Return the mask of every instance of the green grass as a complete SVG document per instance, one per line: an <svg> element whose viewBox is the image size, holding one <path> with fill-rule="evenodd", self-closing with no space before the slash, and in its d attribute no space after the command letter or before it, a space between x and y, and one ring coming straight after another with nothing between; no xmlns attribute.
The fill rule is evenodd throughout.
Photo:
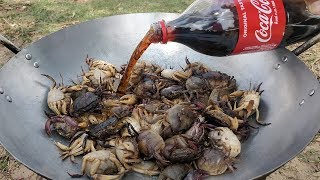
<svg viewBox="0 0 320 180"><path fill-rule="evenodd" d="M117 0L92 0L85 3L80 3L69 0L32 0L30 3L26 4L20 1L4 0L0 0L0 20L7 20L6 24L11 24L16 26L5 25L4 32L10 39L15 39L20 38L24 41L31 42L33 36L42 36L58 30L69 25L97 18L102 17L120 14L148 12L167 12L180 13L191 4L193 0ZM18 10L23 6L27 7L23 10Z"/></svg>
<svg viewBox="0 0 320 180"><path fill-rule="evenodd" d="M319 164L320 162L319 151L313 150L309 150L304 153L299 154L298 157L302 162L309 163L315 163Z"/></svg>
<svg viewBox="0 0 320 180"><path fill-rule="evenodd" d="M5 156L0 158L0 172L4 172L8 170L9 160L9 156L7 155Z"/></svg>

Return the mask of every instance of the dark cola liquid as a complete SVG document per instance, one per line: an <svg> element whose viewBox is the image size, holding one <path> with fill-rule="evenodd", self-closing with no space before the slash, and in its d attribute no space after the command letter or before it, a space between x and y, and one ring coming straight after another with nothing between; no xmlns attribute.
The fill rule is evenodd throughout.
<svg viewBox="0 0 320 180"><path fill-rule="evenodd" d="M178 18L168 23L169 41L174 41L186 45L194 50L204 54L215 56L225 56L231 54L237 43L239 31L238 17L236 7L231 3L219 5L220 4L211 4L206 10L205 15L204 12L191 13L183 14Z"/></svg>
<svg viewBox="0 0 320 180"><path fill-rule="evenodd" d="M185 45L196 51L207 55L216 56L226 56L231 54L237 44L239 32L239 22L237 10L233 0L204 0L199 3L186 10L181 16L174 20L167 23L169 41L177 42ZM280 44L280 46L286 46L297 42L302 41L314 36L320 32L320 20L319 16L313 16L307 12L304 0L283 0L286 11L287 24L283 40Z"/></svg>

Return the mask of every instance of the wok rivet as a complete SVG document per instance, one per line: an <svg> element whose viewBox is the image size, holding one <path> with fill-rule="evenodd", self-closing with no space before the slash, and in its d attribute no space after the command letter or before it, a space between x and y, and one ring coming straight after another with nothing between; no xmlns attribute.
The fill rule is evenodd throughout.
<svg viewBox="0 0 320 180"><path fill-rule="evenodd" d="M281 65L279 64L277 64L275 68L277 70L279 70Z"/></svg>
<svg viewBox="0 0 320 180"><path fill-rule="evenodd" d="M31 60L32 59L32 55L30 54L26 54L25 57L27 60Z"/></svg>
<svg viewBox="0 0 320 180"><path fill-rule="evenodd" d="M8 102L12 102L12 98L10 96L6 95L6 97L5 97Z"/></svg>
<svg viewBox="0 0 320 180"><path fill-rule="evenodd" d="M301 107L305 102L304 98L299 104Z"/></svg>
<svg viewBox="0 0 320 180"><path fill-rule="evenodd" d="M286 56L285 55L282 59L283 62L287 62L288 61L288 57Z"/></svg>
<svg viewBox="0 0 320 180"><path fill-rule="evenodd" d="M3 94L4 92L3 88L0 88L0 94Z"/></svg>
<svg viewBox="0 0 320 180"><path fill-rule="evenodd" d="M310 90L309 95L309 96L313 96L315 94L315 90L314 89Z"/></svg>
<svg viewBox="0 0 320 180"><path fill-rule="evenodd" d="M38 62L34 62L33 66L36 68L40 67L39 66Z"/></svg>

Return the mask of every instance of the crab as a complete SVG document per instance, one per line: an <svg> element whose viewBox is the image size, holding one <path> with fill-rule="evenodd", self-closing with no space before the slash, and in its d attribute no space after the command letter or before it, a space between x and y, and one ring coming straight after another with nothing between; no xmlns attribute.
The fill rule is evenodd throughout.
<svg viewBox="0 0 320 180"><path fill-rule="evenodd" d="M119 97L113 94L108 97L104 98L102 102L105 108L116 107L116 106L127 105L132 105L136 104L138 100L137 101L137 96L134 94L128 94L124 95L119 98Z"/></svg>
<svg viewBox="0 0 320 180"><path fill-rule="evenodd" d="M201 146L195 142L190 138L187 136L185 136L182 134L178 135L174 135L173 137L169 138L165 141L165 146L163 150L163 154L165 158L169 160L172 163L189 163L195 160L201 156Z"/></svg>
<svg viewBox="0 0 320 180"><path fill-rule="evenodd" d="M206 83L206 87L211 91L214 89L225 89L231 92L235 91L237 87L236 81L233 76L230 76L226 74L219 71L209 71L209 72L202 74L201 77Z"/></svg>
<svg viewBox="0 0 320 180"><path fill-rule="evenodd" d="M222 174L228 170L228 169L233 170L232 163L233 163L232 159L226 157L224 153L218 149L216 148L207 148L209 149L205 149L203 154L200 158L196 160L196 164L198 169L206 171L208 174L213 176Z"/></svg>
<svg viewBox="0 0 320 180"><path fill-rule="evenodd" d="M139 163L133 164L132 169L133 171L150 176L155 176L160 174L160 168L155 162L151 161L142 161Z"/></svg>
<svg viewBox="0 0 320 180"><path fill-rule="evenodd" d="M151 124L147 121L152 118L152 115L147 113L145 110L140 107L137 107L132 110L132 115L129 117L125 117L124 120L127 123L131 125L134 130L138 133L142 132L144 130L150 129ZM122 133L122 137L132 136L127 127Z"/></svg>
<svg viewBox="0 0 320 180"><path fill-rule="evenodd" d="M199 62L195 62L191 63L187 57L185 59L186 65L187 63L185 70L186 71L190 69L192 70L192 74L197 76L201 76L204 73L208 73L206 72L213 71L209 67Z"/></svg>
<svg viewBox="0 0 320 180"><path fill-rule="evenodd" d="M159 163L163 165L166 165L170 162L162 156L162 151L165 146L165 143L162 137L157 133L151 130L147 130L140 133L137 140L138 140L138 146L139 150L146 158L146 160L148 160L154 157L155 158L156 158Z"/></svg>
<svg viewBox="0 0 320 180"><path fill-rule="evenodd" d="M207 129L211 129L215 127L214 126L205 122L203 117L202 118L201 116L200 121L195 121L191 128L184 133L184 136L189 137L189 139L190 139L199 144L203 142L204 141L206 136L207 136Z"/></svg>
<svg viewBox="0 0 320 180"><path fill-rule="evenodd" d="M167 166L161 173L159 176L158 180L165 180L184 179L184 178L192 168L188 165L184 164L175 164L173 165Z"/></svg>
<svg viewBox="0 0 320 180"><path fill-rule="evenodd" d="M241 150L241 144L238 138L237 137L229 128L225 127L218 127L209 132L208 136L211 141L212 145L220 149L225 153L227 157L235 158L236 157L240 154Z"/></svg>
<svg viewBox="0 0 320 180"><path fill-rule="evenodd" d="M132 86L135 85L139 82L141 81L142 75L144 73L146 73L158 75L160 74L162 70L160 66L149 62L147 61L139 60L139 62L137 62L132 72L129 83L131 87Z"/></svg>
<svg viewBox="0 0 320 180"><path fill-rule="evenodd" d="M63 160L68 157L70 156L71 161L74 162L76 162L75 161L74 157L91 152L95 151L95 142L89 139L86 138L88 137L84 134L71 143L69 147L59 142L55 142L55 145L62 151L64 151L61 154Z"/></svg>
<svg viewBox="0 0 320 180"><path fill-rule="evenodd" d="M109 77L107 72L103 70L97 68L92 70L91 70L88 72L83 72L82 79L83 77L83 80L82 85L86 85L94 87L102 87L106 90L109 91L116 92L115 81L116 80L112 77Z"/></svg>
<svg viewBox="0 0 320 180"><path fill-rule="evenodd" d="M75 117L79 117L84 114L86 113L93 112L97 110L101 110L101 103L100 105L101 100L101 96L96 92L100 90L98 90L95 92L91 92L86 89L84 89L77 93L77 98L76 96L73 102L73 110L71 114L71 115Z"/></svg>
<svg viewBox="0 0 320 180"><path fill-rule="evenodd" d="M205 113L208 117L213 118L214 118L215 123L213 124L217 123L219 125L225 126L230 128L231 129L236 131L237 130L239 126L239 122L244 122L236 117L232 117L225 113L224 113L222 109L217 106L214 106L210 105L205 109Z"/></svg>
<svg viewBox="0 0 320 180"><path fill-rule="evenodd" d="M154 75L150 74L142 74L141 80L134 86L131 87L133 92L139 97L145 99L143 98L148 98L152 97L156 99L159 99L161 89L165 87L166 86L168 82L167 82L163 79L161 79L158 77Z"/></svg>
<svg viewBox="0 0 320 180"><path fill-rule="evenodd" d="M118 135L124 128L128 128L129 133L133 136L137 135L138 134L132 126L131 124L127 123L124 119L130 112L130 110L126 107L118 107L113 111L118 111L113 113L108 119L98 124L95 124L90 126L83 131L79 131L77 134L81 135L84 134L88 135L88 138L95 140L105 141L114 136L118 136Z"/></svg>
<svg viewBox="0 0 320 180"><path fill-rule="evenodd" d="M74 136L79 129L78 123L74 119L69 116L64 115L56 116L52 116L50 117L47 113L48 118L45 124L45 130L48 135L51 136L51 126L53 126L53 129L58 132L58 134L68 139L69 139Z"/></svg>
<svg viewBox="0 0 320 180"><path fill-rule="evenodd" d="M78 126L81 128L85 128L89 126L89 125L93 125L101 123L106 120L108 116L107 115L107 114L103 112L103 113L100 114L96 113L86 113L82 115L82 116L77 119L78 123L79 122Z"/></svg>
<svg viewBox="0 0 320 180"><path fill-rule="evenodd" d="M191 69L186 71L182 71L170 69L164 69L163 71L162 69L161 76L168 79L174 80L178 82L184 81L188 79L192 74L192 70Z"/></svg>
<svg viewBox="0 0 320 180"><path fill-rule="evenodd" d="M101 60L96 60L92 58L88 58L88 56L87 55L86 61L87 65L88 65L90 70L98 69L103 71L105 73L106 77L115 77L118 73L118 71L114 65L105 61Z"/></svg>
<svg viewBox="0 0 320 180"><path fill-rule="evenodd" d="M177 85L173 85L162 89L160 92L160 94L161 96L166 98L170 100L175 99L183 95L186 91L183 86Z"/></svg>
<svg viewBox="0 0 320 180"><path fill-rule="evenodd" d="M272 123L264 123L259 120L259 114L260 116L259 109L261 94L262 94L264 90L260 91L260 86L261 88L262 83L260 83L255 90L253 87L252 91L250 87L248 91L239 90L234 92L229 95L231 99L240 98L241 98L238 104L235 102L233 111L237 112L241 117L246 118L254 114L256 114L256 115L255 119L258 124L266 126L266 125L270 125Z"/></svg>
<svg viewBox="0 0 320 180"><path fill-rule="evenodd" d="M197 120L198 116L197 112L192 109L189 103L180 103L173 106L165 112L162 116L158 117L163 123L164 127L163 131L161 134L164 139L165 139L174 135L184 132L189 129L190 129L194 122L195 121Z"/></svg>
<svg viewBox="0 0 320 180"><path fill-rule="evenodd" d="M61 86L57 86L57 84L55 80L51 76L44 74L40 74L50 79L53 83L53 84L48 93L47 100L48 107L57 115L67 115L72 109L72 105L73 101L69 93L66 93L67 89L66 87Z"/></svg>
<svg viewBox="0 0 320 180"><path fill-rule="evenodd" d="M118 159L127 170L130 169L131 169L132 164L136 163L140 163L142 161L139 157L139 152L138 145L135 139L135 138L130 137L127 137L123 138L117 138L113 139L107 143L111 146L114 147L115 151L115 153Z"/></svg>
<svg viewBox="0 0 320 180"><path fill-rule="evenodd" d="M94 151L89 153L84 156L83 155L83 160L81 170L82 174L72 174L68 173L70 176L76 178L76 177L80 177L86 174L89 177L95 179L108 179L110 180L121 179L123 176L127 171L122 165L114 154L109 150L100 150L98 151Z"/></svg>

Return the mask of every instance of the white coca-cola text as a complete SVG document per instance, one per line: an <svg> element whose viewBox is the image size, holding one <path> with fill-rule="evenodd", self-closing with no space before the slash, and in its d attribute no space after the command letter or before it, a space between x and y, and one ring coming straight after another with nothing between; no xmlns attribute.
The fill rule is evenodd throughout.
<svg viewBox="0 0 320 180"><path fill-rule="evenodd" d="M269 41L271 39L272 35L273 16L271 14L273 11L271 7L270 6L270 2L267 0L250 0L251 4L258 10L260 23L259 22L260 28L261 29L256 30L255 33L255 37L256 37L258 41L265 43Z"/></svg>

